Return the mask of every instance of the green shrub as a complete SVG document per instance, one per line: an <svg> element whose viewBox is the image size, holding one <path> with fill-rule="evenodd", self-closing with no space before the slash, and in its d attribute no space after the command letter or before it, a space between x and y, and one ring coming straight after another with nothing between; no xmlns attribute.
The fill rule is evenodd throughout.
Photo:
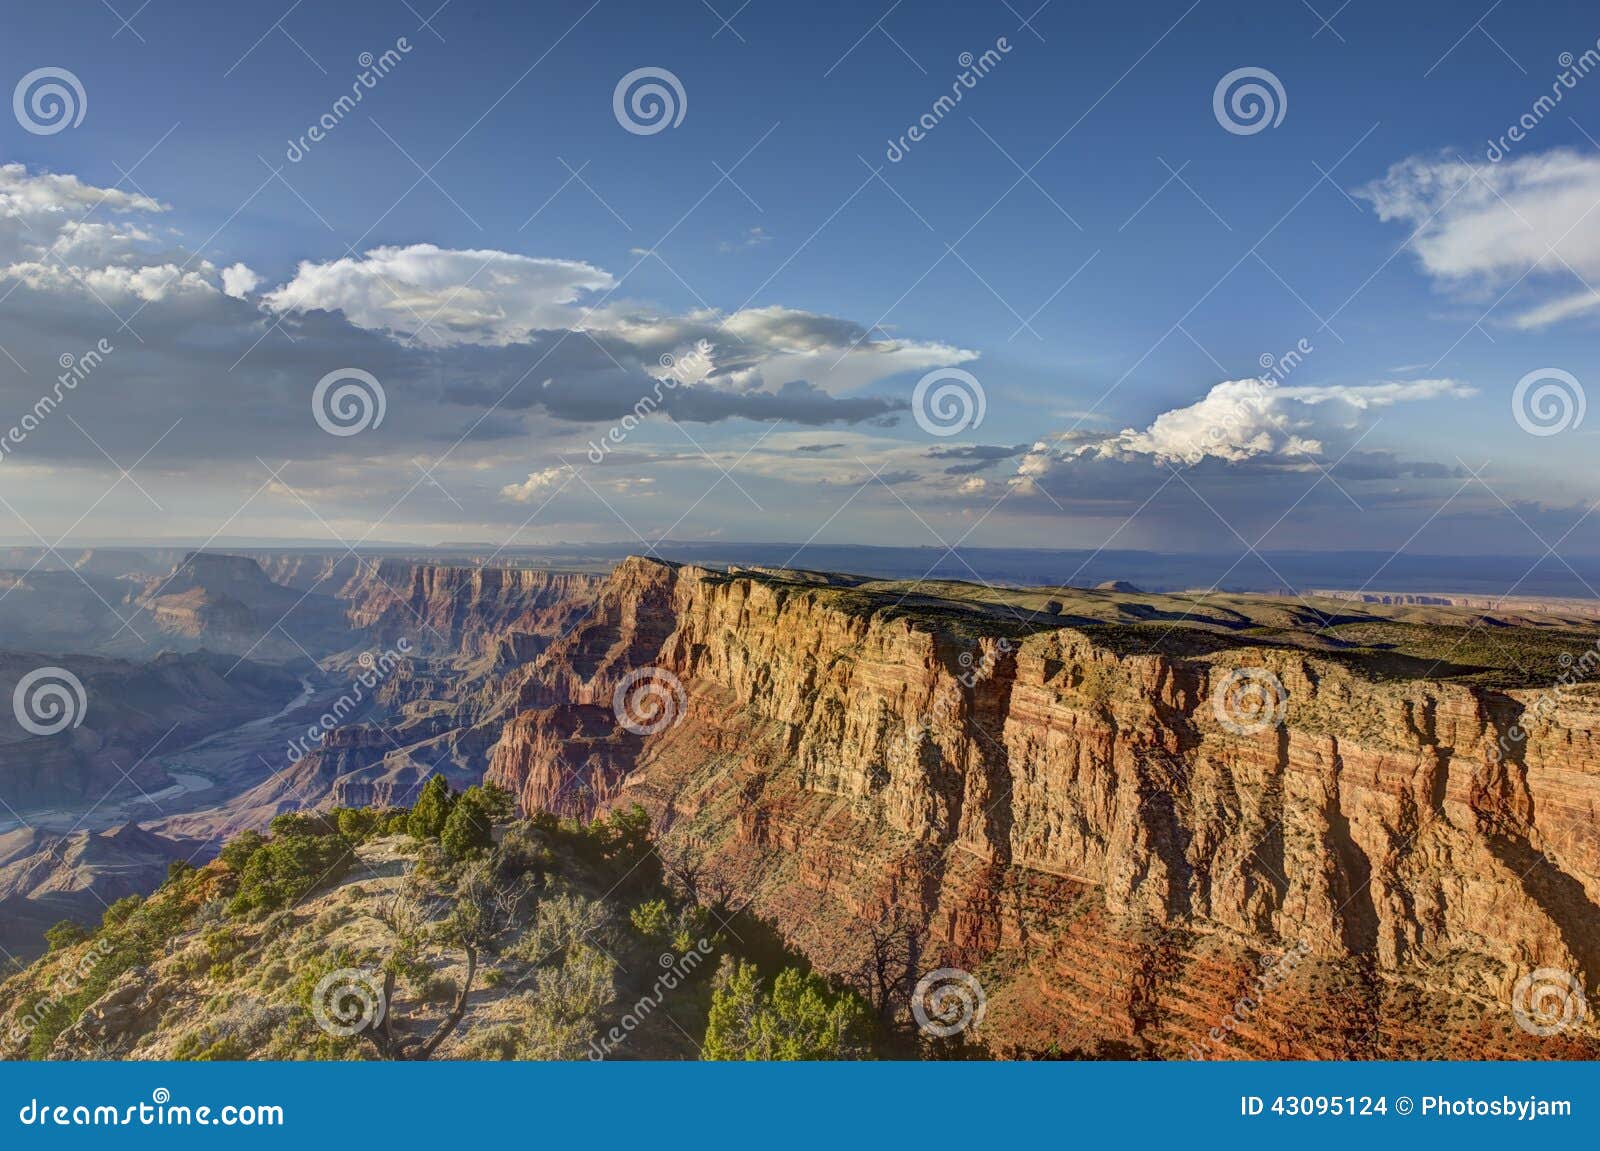
<svg viewBox="0 0 1600 1151"><path fill-rule="evenodd" d="M238 889L228 906L229 914L236 915L287 908L315 887L340 878L353 858L350 845L338 834L310 835L291 833L277 836L255 850L240 872Z"/></svg>
<svg viewBox="0 0 1600 1151"><path fill-rule="evenodd" d="M219 852L219 859L234 873L242 872L246 863L256 850L267 842L266 837L257 831L246 830L233 837Z"/></svg>
<svg viewBox="0 0 1600 1151"><path fill-rule="evenodd" d="M636 906L630 913L630 919L635 929L647 939L658 939L664 937L672 927L672 918L665 899L655 899Z"/></svg>
<svg viewBox="0 0 1600 1151"><path fill-rule="evenodd" d="M45 931L44 936L50 951L62 950L80 943L89 938L89 932L80 925L68 920L61 920Z"/></svg>
<svg viewBox="0 0 1600 1151"><path fill-rule="evenodd" d="M425 783L420 796L411 810L406 829L412 837L421 840L437 839L441 835L453 804L453 799L447 782L442 775L433 775Z"/></svg>
<svg viewBox="0 0 1600 1151"><path fill-rule="evenodd" d="M864 1003L851 991L832 992L821 978L791 967L781 970L767 994L755 964L725 956L713 983L713 995L702 1056L708 1060L763 1061L832 1060L857 1055L863 1050L868 1014Z"/></svg>
<svg viewBox="0 0 1600 1151"><path fill-rule="evenodd" d="M451 808L440 833L441 846L451 860L458 861L489 850L493 845L492 824L494 807L479 786L470 787L457 798Z"/></svg>

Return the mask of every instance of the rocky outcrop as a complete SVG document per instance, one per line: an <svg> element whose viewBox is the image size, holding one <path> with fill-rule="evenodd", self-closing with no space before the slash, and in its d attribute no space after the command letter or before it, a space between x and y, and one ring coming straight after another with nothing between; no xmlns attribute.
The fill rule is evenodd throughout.
<svg viewBox="0 0 1600 1151"><path fill-rule="evenodd" d="M389 559L363 563L361 571L340 590L340 597L349 600L350 625L367 630L374 641L384 645L407 637L417 650L474 655L492 653L507 637L521 633L541 634L555 631L582 612L587 598L605 582L602 576L521 568L444 566Z"/></svg>
<svg viewBox="0 0 1600 1151"><path fill-rule="evenodd" d="M522 713L507 726L488 773L531 806L566 812L640 801L652 810L670 848L693 852L822 966L849 971L860 926L892 906L914 909L932 952L973 965L1005 967L989 1036L996 1044L1057 1045L1179 1054L1207 1030L1260 958L1303 948L1302 991L1282 993L1310 1013L1314 980L1347 988L1336 1036L1362 1053L1411 1055L1461 1042L1516 1045L1506 1003L1518 976L1539 967L1571 972L1593 994L1600 974L1600 691L1574 686L1548 707L1537 694L1415 679L1379 683L1340 663L1298 650L1228 644L1209 657L1168 657L1040 618L1021 631L988 617L887 607L843 587L634 561L621 564L583 622L527 668ZM682 714L644 735L626 730L609 697L630 670L649 668L682 688ZM1217 693L1232 671L1257 667L1283 685L1284 721L1252 732L1218 713ZM1465 1037L1394 1047L1428 986L1481 1005ZM1263 1055L1297 1041L1260 1016L1232 1042ZM1119 985L1114 1005L1069 994L1074 969Z"/></svg>

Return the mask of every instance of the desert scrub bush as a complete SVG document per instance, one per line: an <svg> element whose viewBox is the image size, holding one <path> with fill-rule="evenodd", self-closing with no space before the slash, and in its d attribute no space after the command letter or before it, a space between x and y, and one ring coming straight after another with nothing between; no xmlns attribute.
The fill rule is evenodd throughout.
<svg viewBox="0 0 1600 1151"><path fill-rule="evenodd" d="M630 914L630 920L635 930L646 939L659 939L665 937L672 926L673 919L665 899L657 899L648 901L633 908Z"/></svg>
<svg viewBox="0 0 1600 1151"><path fill-rule="evenodd" d="M356 913L347 904L337 903L323 910L312 922L311 928L314 933L325 936L352 920Z"/></svg>
<svg viewBox="0 0 1600 1151"><path fill-rule="evenodd" d="M220 926L207 929L202 933L201 941L209 958L214 962L222 962L230 960L247 950L248 946L229 926Z"/></svg>
<svg viewBox="0 0 1600 1151"><path fill-rule="evenodd" d="M451 1003L459 993L459 984L455 978L441 973L431 973L418 987L418 995L424 1002L435 1003Z"/></svg>
<svg viewBox="0 0 1600 1151"><path fill-rule="evenodd" d="M602 1025L602 1013L616 999L615 962L595 948L580 944L569 949L562 963L538 969L525 992L508 997L501 1003L512 1018L466 1038L454 1054L463 1059L572 1060L585 1058Z"/></svg>
<svg viewBox="0 0 1600 1151"><path fill-rule="evenodd" d="M216 1035L212 1028L207 1027L182 1036L174 1048L172 1058L176 1061L238 1061L246 1059L251 1052L240 1038L229 1035Z"/></svg>
<svg viewBox="0 0 1600 1151"><path fill-rule="evenodd" d="M256 981L256 985L264 990L270 991L281 987L289 981L292 973L288 964L281 960L274 960L263 964L259 967Z"/></svg>
<svg viewBox="0 0 1600 1151"><path fill-rule="evenodd" d="M585 937L594 938L605 947L614 937L611 909L604 903L587 899L575 893L564 892L541 900L536 904L530 922L512 951L514 957L528 964L540 964L557 958Z"/></svg>

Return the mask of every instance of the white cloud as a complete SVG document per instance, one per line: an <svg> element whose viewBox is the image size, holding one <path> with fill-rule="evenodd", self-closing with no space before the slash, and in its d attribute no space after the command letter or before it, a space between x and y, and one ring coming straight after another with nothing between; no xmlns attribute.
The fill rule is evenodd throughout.
<svg viewBox="0 0 1600 1151"><path fill-rule="evenodd" d="M526 341L537 331L575 326L584 312L574 304L587 293L609 289L615 283L611 274L582 261L531 257L495 250L452 250L425 243L373 249L358 257L347 257L324 263L302 262L292 280L262 297L265 306L279 312L339 311L354 325L433 347L469 344L500 346Z"/></svg>
<svg viewBox="0 0 1600 1151"><path fill-rule="evenodd" d="M84 288L106 302L133 299L149 302L172 296L216 296L217 289L210 278L215 269L208 262L201 261L192 267L184 267L173 263L96 267L28 262L13 264L3 270L5 274L15 277L31 288L41 291L70 292Z"/></svg>
<svg viewBox="0 0 1600 1151"><path fill-rule="evenodd" d="M1303 457L1323 454L1325 436L1355 427L1362 412L1399 403L1447 397L1464 398L1475 391L1449 379L1312 387L1270 387L1257 378L1219 382L1198 402L1159 414L1145 430L1128 429L1100 442L1075 449L1077 455L1092 454L1102 458L1151 457L1157 464L1178 463L1193 465L1208 457L1234 462L1265 456Z"/></svg>
<svg viewBox="0 0 1600 1151"><path fill-rule="evenodd" d="M259 275L241 261L221 270L221 276L224 294L234 298L243 299L256 289L261 282Z"/></svg>
<svg viewBox="0 0 1600 1151"><path fill-rule="evenodd" d="M500 495L515 502L524 503L529 502L543 495L547 490L558 489L563 477L571 470L565 465L551 467L529 474L525 482L503 486Z"/></svg>
<svg viewBox="0 0 1600 1151"><path fill-rule="evenodd" d="M0 164L0 275L13 263L60 262L82 267L133 260L140 246L154 242L151 233L125 217L133 213L156 214L167 210L166 206L146 196L81 183L75 176L46 173L29 174L22 163Z"/></svg>
<svg viewBox="0 0 1600 1151"><path fill-rule="evenodd" d="M1464 159L1442 156L1413 156L1391 167L1384 176L1357 191L1374 204L1381 220L1402 222L1414 230L1409 243L1425 272L1447 287L1499 287L1528 276L1518 291L1545 292L1565 280L1566 295L1527 307L1511 321L1522 328L1542 327L1600 307L1600 297L1579 281L1600 275L1600 158L1563 149L1513 158L1499 164L1469 165Z"/></svg>

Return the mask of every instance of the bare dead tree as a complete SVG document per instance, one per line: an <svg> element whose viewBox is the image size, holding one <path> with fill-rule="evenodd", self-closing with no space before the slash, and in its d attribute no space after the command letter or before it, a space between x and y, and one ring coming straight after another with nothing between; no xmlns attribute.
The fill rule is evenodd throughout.
<svg viewBox="0 0 1600 1151"><path fill-rule="evenodd" d="M658 851L665 876L674 889L680 892L690 904L701 903L702 883L705 876L705 865L689 848L681 846L669 848L663 844Z"/></svg>
<svg viewBox="0 0 1600 1151"><path fill-rule="evenodd" d="M887 1024L892 1021L901 1004L908 1003L915 980L923 942L923 929L897 905L883 908L876 919L865 922L861 934L863 953L852 980L874 1009L881 1023Z"/></svg>
<svg viewBox="0 0 1600 1151"><path fill-rule="evenodd" d="M362 1032L385 1060L428 1060L463 1020L482 954L494 951L505 932L513 925L533 885L527 876L511 882L497 881L492 866L481 861L466 867L448 893L429 893L414 886L385 904L376 914L395 938L394 948L384 964L383 1001L386 1007L381 1023ZM394 1034L396 974L412 966L426 949L460 947L465 954L466 970L447 1015L424 1037Z"/></svg>

